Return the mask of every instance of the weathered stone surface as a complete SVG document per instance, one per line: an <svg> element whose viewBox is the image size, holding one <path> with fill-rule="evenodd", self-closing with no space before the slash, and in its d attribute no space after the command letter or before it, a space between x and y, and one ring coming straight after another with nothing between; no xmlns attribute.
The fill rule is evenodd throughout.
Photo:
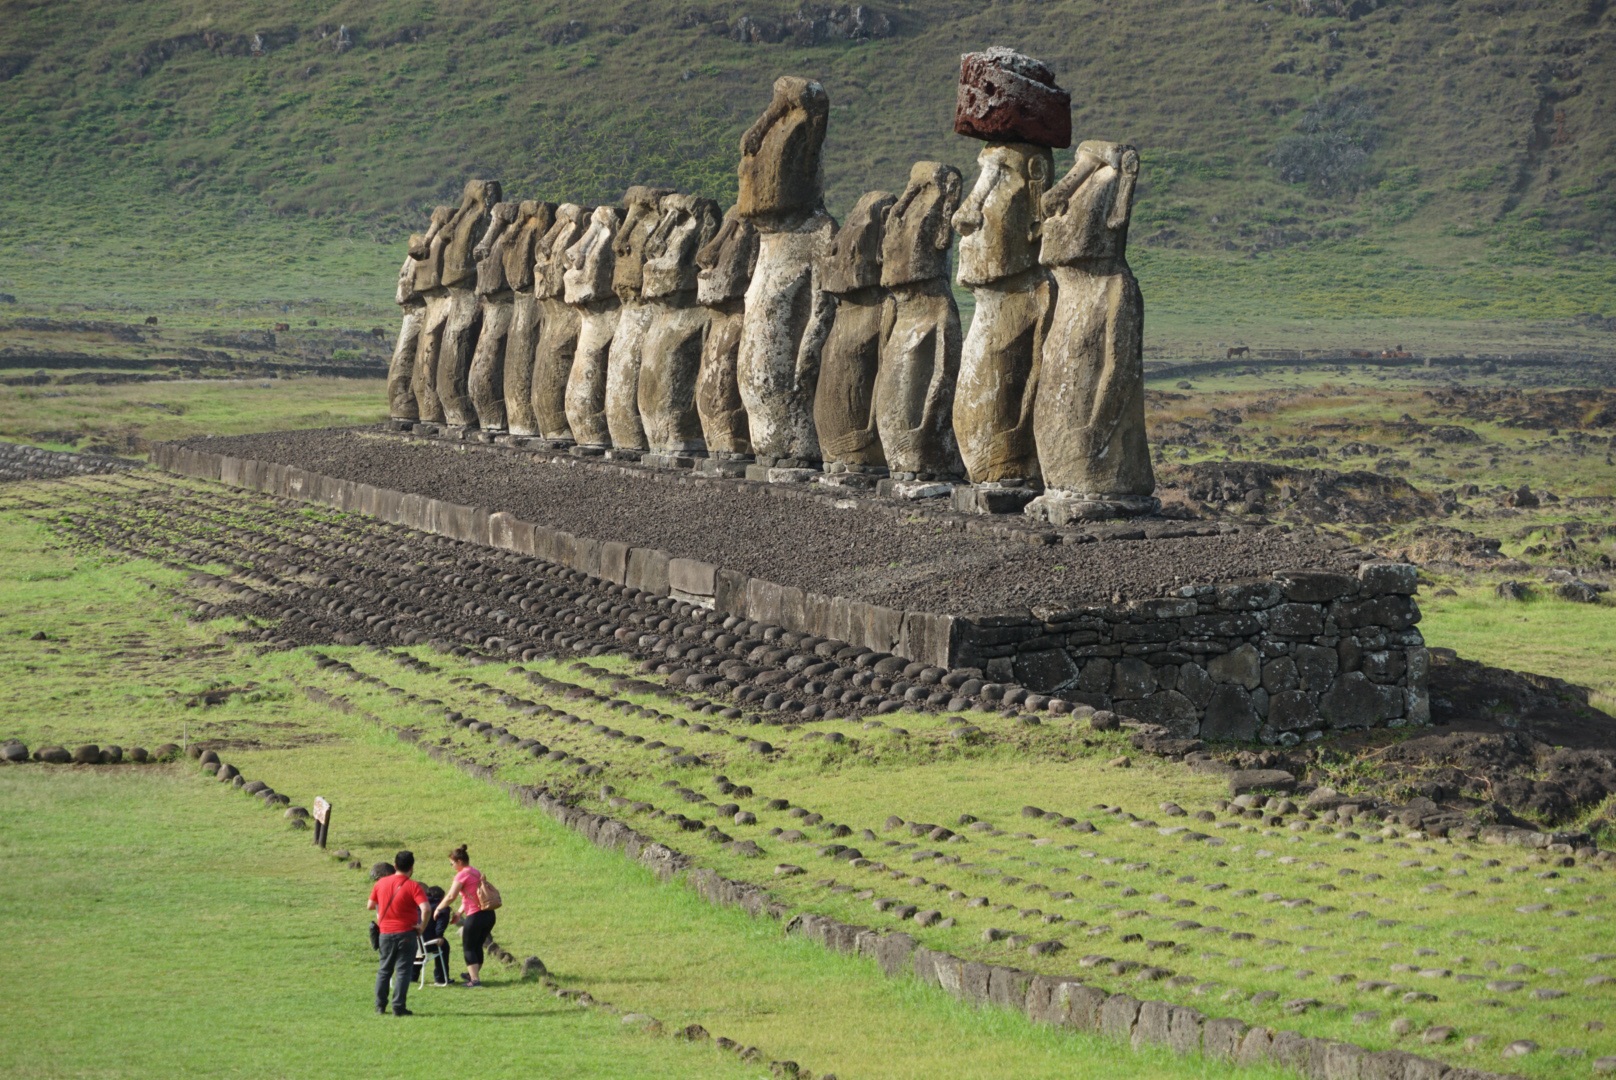
<svg viewBox="0 0 1616 1080"><path fill-rule="evenodd" d="M613 240L621 219L621 210L603 205L593 211L587 229L565 254L565 300L579 311L580 325L575 355L566 387L565 411L573 439L582 446L609 447L611 438L605 411L608 358L619 315L619 301L611 286L614 259Z"/></svg>
<svg viewBox="0 0 1616 1080"><path fill-rule="evenodd" d="M1099 1011L1098 1026L1099 1033L1118 1041L1131 1042L1135 1024L1140 1014L1140 1002L1127 994L1115 994L1106 999Z"/></svg>
<svg viewBox="0 0 1616 1080"><path fill-rule="evenodd" d="M456 216L457 207L440 205L434 209L428 233L411 236L410 255L416 261L415 290L424 303L417 349L410 378L410 392L416 403L417 418L423 422L442 423L443 414L436 390L436 371L439 348L449 308L448 291L441 284L442 255L450 237L449 226Z"/></svg>
<svg viewBox="0 0 1616 1080"><path fill-rule="evenodd" d="M1231 1062L1237 1059L1240 1046L1248 1029L1247 1025L1238 1019L1228 1018L1207 1019L1203 1025L1203 1052L1212 1059Z"/></svg>
<svg viewBox="0 0 1616 1080"><path fill-rule="evenodd" d="M426 302L417 294L411 293L406 296L404 288L404 275L401 274L399 294L407 297L399 301L402 313L400 328L389 364L388 386L389 416L393 420L419 421L419 408L412 387L412 381L416 357L425 320ZM406 259L405 270L412 270L413 259Z"/></svg>
<svg viewBox="0 0 1616 1080"><path fill-rule="evenodd" d="M1080 145L1073 169L1043 197L1044 219L1040 261L1051 268L1057 285L1055 307L1042 355L1033 428L1045 482L1052 491L1045 499L1081 502L1084 515L1124 515L1154 509L1154 481L1144 426L1142 348L1143 300L1126 259L1126 240L1139 159L1132 146L1090 141Z"/></svg>
<svg viewBox="0 0 1616 1080"><path fill-rule="evenodd" d="M709 310L709 321L701 358L696 395L696 407L707 451L721 457L739 457L751 454L747 420L737 381L737 364L744 317L744 299L757 258L759 238L755 227L732 206L725 216L717 235L698 252L698 302Z"/></svg>
<svg viewBox="0 0 1616 1080"><path fill-rule="evenodd" d="M1296 778L1292 773L1282 770L1272 769L1239 770L1229 776L1229 789L1231 794L1236 796L1255 791L1289 791L1295 788Z"/></svg>
<svg viewBox="0 0 1616 1080"><path fill-rule="evenodd" d="M775 81L769 106L742 138L737 205L740 214L753 220L760 229L793 229L823 208L821 153L829 115L829 99L823 87L815 81L786 75Z"/></svg>
<svg viewBox="0 0 1616 1080"><path fill-rule="evenodd" d="M882 317L880 361L874 396L875 420L890 472L897 479L949 479L962 475L962 468L952 427L953 395L959 371L961 336L959 313L946 279L946 254L952 235L948 225L959 199L961 180L957 169L934 162L919 162L912 168L909 183L889 215L882 247L882 282L890 291Z"/></svg>
<svg viewBox="0 0 1616 1080"><path fill-rule="evenodd" d="M533 410L533 377L536 349L541 328L541 309L536 295L534 270L537 245L553 224L556 208L554 204L525 199L518 205L517 218L502 240L504 272L507 286L511 289L513 311L505 342L502 391L505 408L507 430L516 435L539 435L540 431Z"/></svg>
<svg viewBox="0 0 1616 1080"><path fill-rule="evenodd" d="M566 413L567 386L576 353L581 323L580 309L565 302L566 254L581 239L589 224L589 217L579 204L567 203L557 207L553 224L535 243L534 296L539 310L540 328L534 350L531 380L531 409L537 433L548 439L570 442L574 439Z"/></svg>
<svg viewBox="0 0 1616 1080"><path fill-rule="evenodd" d="M1200 712L1190 699L1176 690L1164 690L1140 699L1115 702L1113 707L1120 713L1143 722L1162 725L1176 737L1190 737L1199 734L1201 723Z"/></svg>
<svg viewBox="0 0 1616 1080"><path fill-rule="evenodd" d="M1213 659L1207 665L1207 671L1215 683L1239 685L1248 690L1255 690L1261 683L1262 661L1261 655L1253 645L1245 644L1234 650Z"/></svg>
<svg viewBox="0 0 1616 1080"><path fill-rule="evenodd" d="M1256 737L1260 721L1250 695L1244 687L1237 685L1223 685L1214 691L1207 705L1200 729L1201 736L1207 739L1233 741L1251 741Z"/></svg>
<svg viewBox="0 0 1616 1080"><path fill-rule="evenodd" d="M479 335L469 370L467 391L479 428L492 432L503 432L506 428L506 410L504 394L504 362L507 338L514 313L512 294L504 277L505 248L517 218L518 204L501 201L492 208L489 227L473 252L477 262L477 277L474 291L479 299Z"/></svg>
<svg viewBox="0 0 1616 1080"><path fill-rule="evenodd" d="M955 133L992 142L1025 142L1063 149L1071 144L1071 95L1056 84L1052 70L1041 62L1003 47L995 47L962 56L954 125Z"/></svg>
<svg viewBox="0 0 1616 1080"><path fill-rule="evenodd" d="M1031 690L1046 692L1056 690L1066 685L1078 676L1078 668L1064 650L1042 650L1018 654L1014 663L1015 676L1018 683Z"/></svg>
<svg viewBox="0 0 1616 1080"><path fill-rule="evenodd" d="M1052 180L1053 160L1046 146L991 143L978 154L979 172L972 191L951 219L960 236L958 282L972 289L977 306L969 333L963 344L959 378L955 394L953 426L966 470L973 483L1019 483L1039 476L1032 426L1040 358L1054 300L1049 273L1037 264L1043 195Z"/></svg>
<svg viewBox="0 0 1616 1080"><path fill-rule="evenodd" d="M625 216L614 234L612 287L621 305L607 361L605 400L606 423L613 447L643 451L647 446L638 403L638 382L643 360L643 346L656 310L644 301L642 290L647 247L661 220L661 201L671 190L640 185L630 187L624 197Z"/></svg>
<svg viewBox="0 0 1616 1080"><path fill-rule="evenodd" d="M1403 696L1396 687L1375 685L1363 672L1347 672L1336 679L1332 688L1321 695L1318 705L1319 713L1330 727L1338 729L1377 726L1380 722L1401 716L1404 708Z"/></svg>
<svg viewBox="0 0 1616 1080"><path fill-rule="evenodd" d="M469 393L468 382L480 328L480 306L474 291L477 272L476 249L491 222L493 208L502 196L498 181L473 180L466 183L458 211L445 229L449 236L442 255L441 283L448 291L448 311L435 347L434 386L443 413L442 422L458 427L474 427L478 421Z"/></svg>
<svg viewBox="0 0 1616 1080"><path fill-rule="evenodd" d="M821 256L818 272L824 289L836 298L833 322L821 354L819 379L814 401L814 419L826 469L876 470L885 464L872 406L880 357L884 293L881 287L883 229L896 198L888 192L872 191L862 196Z"/></svg>
<svg viewBox="0 0 1616 1080"><path fill-rule="evenodd" d="M648 448L657 453L700 452L706 447L696 406L696 394L709 311L696 303L697 275L696 254L716 236L720 223L718 205L710 199L670 193L660 201L662 218L648 243L642 288L644 301L655 310L644 343L638 383L638 406Z"/></svg>

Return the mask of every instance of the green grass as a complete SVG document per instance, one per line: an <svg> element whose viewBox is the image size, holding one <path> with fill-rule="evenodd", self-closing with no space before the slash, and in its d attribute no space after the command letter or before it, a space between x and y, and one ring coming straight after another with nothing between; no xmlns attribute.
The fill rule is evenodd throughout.
<svg viewBox="0 0 1616 1080"><path fill-rule="evenodd" d="M261 431L360 425L386 419L385 386L381 380L310 377L281 379L198 380L100 386L0 387L0 440L37 443L58 449L84 449L91 442L110 444L120 453L143 453L147 442L174 440L203 435L229 435ZM59 438L62 432L79 432L83 442L68 445ZM54 434L57 438L34 439L40 432Z"/></svg>
<svg viewBox="0 0 1616 1080"><path fill-rule="evenodd" d="M1496 666L1558 677L1592 690L1590 704L1616 715L1616 609L1608 603L1589 605L1563 601L1548 595L1546 585L1526 601L1501 601L1488 588L1464 588L1454 597L1422 599L1422 630L1429 644L1455 649L1461 656Z"/></svg>

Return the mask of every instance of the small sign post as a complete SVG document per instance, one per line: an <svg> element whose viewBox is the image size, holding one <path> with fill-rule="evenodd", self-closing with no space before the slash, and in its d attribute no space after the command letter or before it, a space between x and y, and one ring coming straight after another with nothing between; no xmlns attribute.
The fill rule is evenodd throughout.
<svg viewBox="0 0 1616 1080"><path fill-rule="evenodd" d="M326 848L332 806L324 797L318 796L313 801L313 816L315 821L314 836L314 844L322 849Z"/></svg>

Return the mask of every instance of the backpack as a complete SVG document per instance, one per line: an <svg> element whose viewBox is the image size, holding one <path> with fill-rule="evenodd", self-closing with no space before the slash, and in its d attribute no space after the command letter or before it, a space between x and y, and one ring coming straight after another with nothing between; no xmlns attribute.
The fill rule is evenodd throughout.
<svg viewBox="0 0 1616 1080"><path fill-rule="evenodd" d="M477 902L480 909L492 911L498 909L502 904L502 898L498 889L484 876L480 882L477 891Z"/></svg>

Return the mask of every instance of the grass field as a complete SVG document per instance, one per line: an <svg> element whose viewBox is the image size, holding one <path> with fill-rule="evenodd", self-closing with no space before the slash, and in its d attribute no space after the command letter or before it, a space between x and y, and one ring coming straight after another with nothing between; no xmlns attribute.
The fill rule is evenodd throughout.
<svg viewBox="0 0 1616 1080"><path fill-rule="evenodd" d="M1048 972L1081 971L1098 985L1375 1047L1400 1045L1392 1023L1456 1029L1450 1041L1415 1047L1462 1063L1492 1064L1508 1040L1531 1036L1546 1049L1510 1065L1533 1078L1567 1075L1559 1046L1609 1055L1609 985L1586 985L1608 940L1608 871L1578 867L1546 880L1540 856L1295 816L1276 828L1221 811L1218 781L1143 757L1126 771L1106 765L1126 744L1065 720L1028 728L995 714L971 713L979 738L957 740L951 716L903 714L903 732L832 721L811 728L845 736L839 745L772 728L780 753L768 760L741 752L681 702L610 689L622 661L476 666L425 650L309 649L257 653L219 636L237 623L181 619L180 599L195 592L181 571L62 546L47 522L130 481L9 486L0 513L0 676L12 690L0 733L39 743L200 741L301 804L322 793L338 806L333 840L367 865L406 845L423 854L424 880L442 878L441 851L464 840L508 895L498 938L517 955L540 954L564 983L676 1027L687 1022L838 1076L1219 1076L1222 1070L1038 1029L1004 1013L971 1011L911 982L882 980L868 963L835 956L652 876L381 731L366 714L493 767L497 779L567 790L728 875L762 883L790 906L881 928L905 927L930 947ZM382 1021L369 1014L361 875L317 856L278 816L181 764L145 770L9 768L0 773L6 817L31 827L6 831L7 863L67 876L133 842L130 894L99 903L133 905L132 934L168 945L186 919L159 900L163 870L190 863L214 874L186 895L203 901L207 963L168 974L218 1006L216 1026L192 1022L181 1060L213 1061L232 1031L243 1075L281 1075L338 1045L334 1076L374 1070L377 1048L344 1025ZM602 1060L703 1073L703 1052L623 1032L615 1020L563 1010L499 970L489 1005L426 995L409 1069L454 1037L486 1045L492 1072L560 1065L586 1076ZM752 788L756 823L722 826L767 854L749 861L662 818L599 801L602 781L623 798L715 819L714 768ZM252 990L221 931L259 913L274 923L264 947L276 986L297 984L261 1023L220 982ZM139 1024L161 1024L136 981L119 980L100 1036L79 1038L56 1076L109 1068L106 1055ZM500 694L531 695L633 735L673 738L718 764L686 768L593 730L501 705ZM484 717L608 768L596 781L447 723L444 708ZM300 530L360 525L318 510L279 525L256 497L222 495L248 545L293 542ZM963 811L992 826L941 846L967 862L910 861L916 845L885 818L954 823ZM764 803L777 796L848 826L873 863L860 868L816 848L823 829ZM95 1021L60 1004L33 1020L54 1044ZM955 923L921 929L873 906L872 898L936 909ZM1081 836L1021 815L1029 802L1095 827ZM534 687L527 673L594 690L627 709ZM60 776L76 812L33 828ZM1039 960L1018 947L1030 938L1065 940L1068 952ZM1189 844L1166 804L1215 819L1179 818L1213 839ZM345 698L358 711L341 713L306 698L308 685ZM217 880L219 866L276 881L273 888ZM37 876L9 877L17 905L37 894ZM68 953L60 985L93 977ZM201 693L227 687L243 690L210 707ZM317 654L341 658L353 670L316 667ZM62 924L91 921L70 899ZM1087 952L1106 959L1087 971L1074 960ZM802 866L802 875L777 876L776 863ZM150 953L134 953L130 970L151 966ZM1198 934L1201 921L1240 931Z"/></svg>

